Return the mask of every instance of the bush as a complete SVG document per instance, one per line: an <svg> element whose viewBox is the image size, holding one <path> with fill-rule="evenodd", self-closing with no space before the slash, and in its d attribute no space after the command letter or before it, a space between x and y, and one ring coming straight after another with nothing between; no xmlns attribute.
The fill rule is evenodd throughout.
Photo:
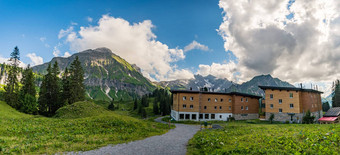
<svg viewBox="0 0 340 155"><path fill-rule="evenodd" d="M315 117L316 116L311 116L311 112L308 110L303 118L303 122L301 123L306 124L313 124Z"/></svg>
<svg viewBox="0 0 340 155"><path fill-rule="evenodd" d="M235 121L235 118L234 117L230 117L229 116L228 121Z"/></svg>
<svg viewBox="0 0 340 155"><path fill-rule="evenodd" d="M274 114L271 114L269 118L270 123L272 124L275 116Z"/></svg>

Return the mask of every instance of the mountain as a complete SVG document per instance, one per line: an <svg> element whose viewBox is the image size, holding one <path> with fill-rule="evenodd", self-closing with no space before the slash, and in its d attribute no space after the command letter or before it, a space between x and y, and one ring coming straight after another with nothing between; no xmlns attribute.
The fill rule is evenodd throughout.
<svg viewBox="0 0 340 155"><path fill-rule="evenodd" d="M228 91L226 92L241 92L246 93L259 95L264 96L264 94L263 90L258 87L259 85L264 86L269 86L288 87L294 87L293 85L287 82L281 80L277 78L273 78L270 74L266 75L261 75L253 77L250 81L245 82L241 84L234 84L226 90Z"/></svg>
<svg viewBox="0 0 340 155"><path fill-rule="evenodd" d="M115 54L108 48L98 48L93 50L91 49L80 52L66 58L62 57L57 57L53 58L50 62L44 64L32 67L33 71L39 73L46 74L46 70L49 63L53 64L56 60L58 62L60 70L64 71L67 66L68 68L77 55L82 65L84 70L85 76L84 82L86 86L86 92L88 97L92 99L101 100L106 100L108 101L112 99L119 100L121 99L126 100L130 100L137 96L141 96L145 94L149 93L156 88L151 82L142 75L139 68L135 65L130 64L122 58Z"/></svg>
<svg viewBox="0 0 340 155"><path fill-rule="evenodd" d="M183 80L165 81L159 82L158 84L164 87L168 87L171 89L180 89L187 90L191 88L193 89L191 90L198 90L201 88L205 87L210 88L211 91L220 92L240 92L253 94L260 95L264 96L264 92L258 87L259 85L266 86L273 86L290 87L294 87L293 85L287 82L281 80L277 78L273 78L272 76L268 74L269 75L264 75L256 76L249 81L245 82L241 84L237 84L232 82L227 79L223 79L217 78L211 75L206 76L196 75L195 74L194 79Z"/></svg>
<svg viewBox="0 0 340 155"><path fill-rule="evenodd" d="M172 89L176 89L187 90L191 88L193 89L191 90L198 90L201 88L206 87L211 89L211 91L225 91L225 89L230 87L233 83L227 79L221 79L216 77L212 75L205 76L199 75L194 75L194 78L192 79L183 79L171 81L162 81L158 83L160 86L164 87L168 87Z"/></svg>

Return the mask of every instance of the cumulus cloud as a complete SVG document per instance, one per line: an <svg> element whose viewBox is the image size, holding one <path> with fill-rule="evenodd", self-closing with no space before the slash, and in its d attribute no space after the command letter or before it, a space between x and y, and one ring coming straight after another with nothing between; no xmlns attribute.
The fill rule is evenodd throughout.
<svg viewBox="0 0 340 155"><path fill-rule="evenodd" d="M61 52L60 51L58 48L58 46L54 46L53 53L54 57L58 57Z"/></svg>
<svg viewBox="0 0 340 155"><path fill-rule="evenodd" d="M69 28L65 30L63 29L60 30L58 35L58 39L59 39L67 35L71 32L72 32L74 28L75 27L71 26Z"/></svg>
<svg viewBox="0 0 340 155"><path fill-rule="evenodd" d="M188 45L184 47L184 52L185 52L196 49L204 51L209 51L210 49L209 50L208 46L201 44L194 40L194 41L189 44Z"/></svg>
<svg viewBox="0 0 340 155"><path fill-rule="evenodd" d="M220 64L221 63L213 63L210 65L202 65L204 64L199 65L199 70L197 71L197 75L198 74L205 76L209 75L213 75L218 78L225 79L225 78L229 80L235 81L237 80L236 77L235 73L237 72L237 67L236 63L232 61L232 62Z"/></svg>
<svg viewBox="0 0 340 155"><path fill-rule="evenodd" d="M70 53L66 51L67 52L65 52L63 57L66 57L64 58L69 57L72 55Z"/></svg>
<svg viewBox="0 0 340 155"><path fill-rule="evenodd" d="M315 0L301 0L290 3L289 0L282 1L282 0L265 1L259 0L241 0L237 1L229 0L220 0L219 5L223 10L223 22L220 26L218 31L225 41L224 46L226 51L231 50L238 60L238 69L241 73L240 78L249 79L255 75L268 73L292 83L304 81L330 81L335 79L340 76L340 38L340 1L334 0L323 1Z"/></svg>
<svg viewBox="0 0 340 155"><path fill-rule="evenodd" d="M175 72L170 63L181 60L185 58L183 49L171 48L156 39L156 35L151 31L154 26L150 20L145 20L138 23L131 23L121 18L117 18L106 15L103 15L99 21L97 26L80 27L78 32L73 31L72 27L66 30L61 30L60 36L65 37L66 42L70 43L70 51L82 51L88 49L94 49L100 47L106 47L112 50L116 54L127 60L129 62L135 64L141 68L143 74L151 79L158 80L167 79L168 75ZM65 32L68 32L66 36Z"/></svg>
<svg viewBox="0 0 340 155"><path fill-rule="evenodd" d="M36 55L36 53L30 53L26 55L29 59L30 57L31 63L29 64L33 66L43 64L43 58L39 56Z"/></svg>

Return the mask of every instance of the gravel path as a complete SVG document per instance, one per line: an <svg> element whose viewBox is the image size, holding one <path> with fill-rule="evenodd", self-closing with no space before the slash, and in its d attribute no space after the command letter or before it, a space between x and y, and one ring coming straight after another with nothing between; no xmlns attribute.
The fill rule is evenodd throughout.
<svg viewBox="0 0 340 155"><path fill-rule="evenodd" d="M199 129L199 125L192 125L176 124L176 128L170 130L165 134L159 136L155 136L147 138L143 140L134 141L129 143L119 144L118 145L102 147L102 148L85 152L71 152L67 154L78 154L95 155L99 154L103 155L107 155L111 154L116 155L159 155L159 154L166 155L185 155L187 150L186 146L188 142ZM161 118L158 118L154 121L165 123L166 122L161 121Z"/></svg>

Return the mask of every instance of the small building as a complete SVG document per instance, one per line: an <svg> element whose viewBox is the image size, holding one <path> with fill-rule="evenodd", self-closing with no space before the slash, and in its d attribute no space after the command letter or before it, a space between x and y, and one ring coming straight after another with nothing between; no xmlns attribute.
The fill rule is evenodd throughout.
<svg viewBox="0 0 340 155"><path fill-rule="evenodd" d="M329 109L322 118L318 119L318 121L322 124L329 124L340 123L340 107L334 107L330 109Z"/></svg>
<svg viewBox="0 0 340 155"><path fill-rule="evenodd" d="M263 86L258 86L265 91L265 107L266 119L268 120L272 113L274 116L274 121L279 121L283 122L288 121L292 122L301 123L304 115L308 110L311 112L311 115L316 117L316 120L322 117L322 109L321 96L322 92L312 89L307 89L292 87L285 87Z"/></svg>
<svg viewBox="0 0 340 155"><path fill-rule="evenodd" d="M171 112L171 117L176 120L192 120L196 121L217 120L227 121L229 117L233 117L237 120L258 119L259 103L259 99L263 97L259 96L242 93L234 92L229 93L215 92L202 91L182 90L172 90L173 98L173 104Z"/></svg>

